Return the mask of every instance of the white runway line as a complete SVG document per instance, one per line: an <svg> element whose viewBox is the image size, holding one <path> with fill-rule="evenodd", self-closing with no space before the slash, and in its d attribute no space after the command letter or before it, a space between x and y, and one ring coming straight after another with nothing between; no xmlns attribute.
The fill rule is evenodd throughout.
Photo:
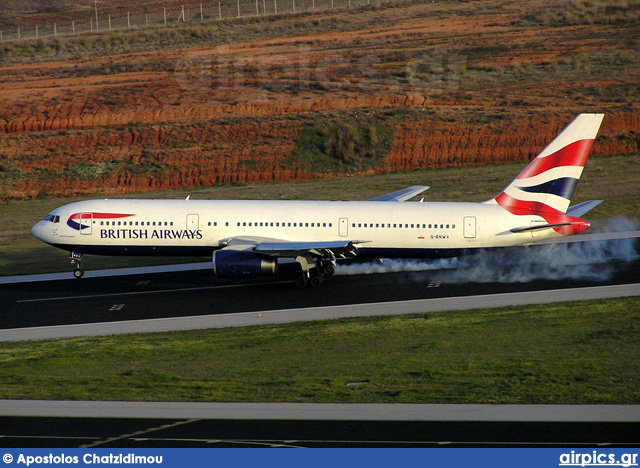
<svg viewBox="0 0 640 468"><path fill-rule="evenodd" d="M140 267L111 269L101 270L86 270L83 279L88 278L95 278L119 276L140 275L144 274L174 272L212 269L212 262L199 262L194 263L167 265ZM0 277L0 284L9 284L33 282L55 281L75 279L71 270L70 272L46 274Z"/></svg>

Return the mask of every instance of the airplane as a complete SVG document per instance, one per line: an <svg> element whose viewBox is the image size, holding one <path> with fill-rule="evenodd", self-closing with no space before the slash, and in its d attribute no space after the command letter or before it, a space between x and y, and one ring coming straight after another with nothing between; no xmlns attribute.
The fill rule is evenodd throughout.
<svg viewBox="0 0 640 468"><path fill-rule="evenodd" d="M527 245L537 241L580 233L588 229L591 223L579 217L602 202L595 200L568 207L605 114L580 114L496 197L482 203L406 202L429 188L425 186L413 186L366 201L208 200L152 200L129 199L80 201L55 209L33 227L32 234L41 241L70 252L76 278L82 278L81 258L85 254L105 255L204 256L212 258L214 275L227 278L247 278L271 275L282 275L294 278L297 288L317 287L334 274L337 262L351 258L433 258L458 256L483 249Z"/></svg>

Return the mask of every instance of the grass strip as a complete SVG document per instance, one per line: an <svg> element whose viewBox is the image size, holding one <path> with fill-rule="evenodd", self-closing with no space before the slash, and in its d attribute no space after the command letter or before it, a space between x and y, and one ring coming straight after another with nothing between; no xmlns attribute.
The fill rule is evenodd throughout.
<svg viewBox="0 0 640 468"><path fill-rule="evenodd" d="M340 320L230 329L0 344L0 398L160 401L279 402L527 403L574 404L581 403L634 404L640 403L640 346L640 303L637 298L629 298L555 304L377 318Z"/></svg>

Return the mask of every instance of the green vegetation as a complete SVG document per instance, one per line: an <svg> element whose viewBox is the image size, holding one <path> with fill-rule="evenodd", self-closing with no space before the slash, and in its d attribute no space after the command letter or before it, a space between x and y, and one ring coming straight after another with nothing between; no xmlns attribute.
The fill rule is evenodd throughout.
<svg viewBox="0 0 640 468"><path fill-rule="evenodd" d="M0 164L0 184L5 184L9 185L15 183L16 181L24 179L26 177L26 173L11 163L6 162Z"/></svg>
<svg viewBox="0 0 640 468"><path fill-rule="evenodd" d="M219 330L0 344L0 398L47 399L208 401L257 401L460 403L595 403L640 404L640 372L637 363L640 358L640 304L636 298L381 318L343 320Z"/></svg>
<svg viewBox="0 0 640 468"><path fill-rule="evenodd" d="M309 126L303 129L297 141L297 147L290 157L290 161L301 163L306 169L316 173L332 172L345 173L361 172L378 167L383 158L390 150L392 138L392 131L387 125L374 121L361 121L350 119L345 121L333 122L324 122Z"/></svg>

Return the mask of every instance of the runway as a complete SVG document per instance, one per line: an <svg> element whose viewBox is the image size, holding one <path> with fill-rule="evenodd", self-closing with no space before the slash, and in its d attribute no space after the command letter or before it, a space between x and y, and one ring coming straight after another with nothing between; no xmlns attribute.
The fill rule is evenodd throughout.
<svg viewBox="0 0 640 468"><path fill-rule="evenodd" d="M467 310L482 307L495 307L640 295L640 259L627 253L628 259L594 256L591 248L569 257L566 264L538 264L537 253L514 259L514 255L522 255L523 249L496 253L465 266L451 269L449 263L440 263L435 266L407 263L401 265L406 271L376 274L350 274L363 271L362 266L346 267L346 274L329 279L321 288L296 290L289 281L271 277L247 281L215 279L208 263L87 273L83 280L61 279L61 275L27 277L19 283L17 278L5 278L1 284L0 341L42 339L241 326L379 315L419 313L448 310ZM584 254L593 257L588 265L575 264ZM553 251L553 262L560 255Z"/></svg>
<svg viewBox="0 0 640 468"><path fill-rule="evenodd" d="M342 306L330 306L255 312L241 312L230 314L209 315L122 321L86 324L62 325L43 327L29 327L0 330L0 342L55 339L79 337L192 330L252 326L347 318L413 314L452 310L470 310L480 308L488 308L582 300L640 296L640 284L627 284L584 288L579 288L545 291L543 295L538 291L514 293L477 295L464 297L358 304ZM55 298L63 301L72 300L65 298Z"/></svg>
<svg viewBox="0 0 640 468"><path fill-rule="evenodd" d="M290 403L272 404L167 403L22 401L0 400L0 444L5 447L45 446L50 447L150 448L157 447L556 447L561 446L584 447L636 447L640 412L639 406L595 405L519 405L303 404Z"/></svg>

